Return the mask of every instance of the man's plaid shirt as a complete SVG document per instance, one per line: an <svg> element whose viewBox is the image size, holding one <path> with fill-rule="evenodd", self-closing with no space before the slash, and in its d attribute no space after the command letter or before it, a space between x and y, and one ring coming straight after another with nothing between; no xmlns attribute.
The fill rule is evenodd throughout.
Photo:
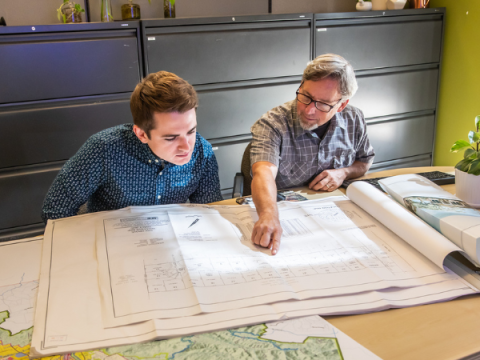
<svg viewBox="0 0 480 360"><path fill-rule="evenodd" d="M266 113L252 126L251 130L253 137L250 156L252 166L255 162L267 161L277 166L278 170L276 184L279 189L306 185L325 169L335 169L351 166L356 160L367 163L373 160L374 152L368 138L363 113L358 109L349 105L341 112L334 115L322 141L316 134L301 127L300 122L297 118L297 101L293 100L275 108Z"/></svg>

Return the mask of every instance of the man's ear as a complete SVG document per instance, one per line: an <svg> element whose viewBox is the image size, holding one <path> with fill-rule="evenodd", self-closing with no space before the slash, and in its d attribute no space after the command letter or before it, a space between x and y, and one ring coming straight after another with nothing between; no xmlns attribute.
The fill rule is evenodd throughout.
<svg viewBox="0 0 480 360"><path fill-rule="evenodd" d="M133 131L137 137L142 143L147 144L149 140L149 139L145 131L136 125L133 126Z"/></svg>
<svg viewBox="0 0 480 360"><path fill-rule="evenodd" d="M348 98L347 100L343 102L339 108L338 107L337 112L339 112L343 111L345 107L346 107L349 102Z"/></svg>

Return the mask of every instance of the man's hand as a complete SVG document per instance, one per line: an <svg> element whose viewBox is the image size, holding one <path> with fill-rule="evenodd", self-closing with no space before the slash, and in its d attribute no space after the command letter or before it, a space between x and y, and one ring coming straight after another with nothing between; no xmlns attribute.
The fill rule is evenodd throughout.
<svg viewBox="0 0 480 360"><path fill-rule="evenodd" d="M259 220L255 223L252 234L252 241L254 244L269 248L273 256L278 252L282 230L279 220L279 216L276 201L276 189L275 179L277 172L277 167L273 164L265 161L253 163L252 170L252 197L255 204Z"/></svg>
<svg viewBox="0 0 480 360"><path fill-rule="evenodd" d="M316 191L320 190L325 191L333 191L340 187L346 178L347 174L345 169L330 169L323 171L312 180L309 185L309 189L316 190Z"/></svg>
<svg viewBox="0 0 480 360"><path fill-rule="evenodd" d="M283 230L282 229L279 222L278 215L263 214L255 224L253 229L252 236L252 240L254 244L271 249L272 256L277 253L280 246L280 241Z"/></svg>
<svg viewBox="0 0 480 360"><path fill-rule="evenodd" d="M342 185L343 181L346 180L359 177L365 174L370 167L373 160L365 163L357 160L350 166L345 168L337 169L332 169L324 170L311 181L309 185L309 189L316 190L329 191L333 191Z"/></svg>

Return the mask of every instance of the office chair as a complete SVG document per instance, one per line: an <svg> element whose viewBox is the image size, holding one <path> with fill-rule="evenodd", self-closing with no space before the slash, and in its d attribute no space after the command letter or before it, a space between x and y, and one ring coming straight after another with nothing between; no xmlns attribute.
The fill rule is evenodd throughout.
<svg viewBox="0 0 480 360"><path fill-rule="evenodd" d="M237 172L234 178L234 182L232 194L232 198L234 198L251 195L251 186L252 178L251 174L250 157L251 141L247 146L245 150L242 158L241 167L241 172Z"/></svg>

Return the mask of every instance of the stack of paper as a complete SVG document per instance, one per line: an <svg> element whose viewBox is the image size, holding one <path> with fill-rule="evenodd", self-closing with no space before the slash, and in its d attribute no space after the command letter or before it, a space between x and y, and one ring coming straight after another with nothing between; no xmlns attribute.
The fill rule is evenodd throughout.
<svg viewBox="0 0 480 360"><path fill-rule="evenodd" d="M247 206L178 205L135 208L86 215L49 222L45 233L40 284L32 345L32 355L48 355L118 345L221 329L312 314L326 315L359 313L442 301L477 292L471 286L443 268L443 261L448 254L459 249L440 234L368 184L349 186L349 197L369 211L371 215L345 197L332 199L280 205L280 220L284 230L280 252L275 256L251 243L251 232L257 217L255 210ZM431 237L428 251L423 254L417 248L425 249L425 237ZM393 223L394 233L381 223Z"/></svg>

